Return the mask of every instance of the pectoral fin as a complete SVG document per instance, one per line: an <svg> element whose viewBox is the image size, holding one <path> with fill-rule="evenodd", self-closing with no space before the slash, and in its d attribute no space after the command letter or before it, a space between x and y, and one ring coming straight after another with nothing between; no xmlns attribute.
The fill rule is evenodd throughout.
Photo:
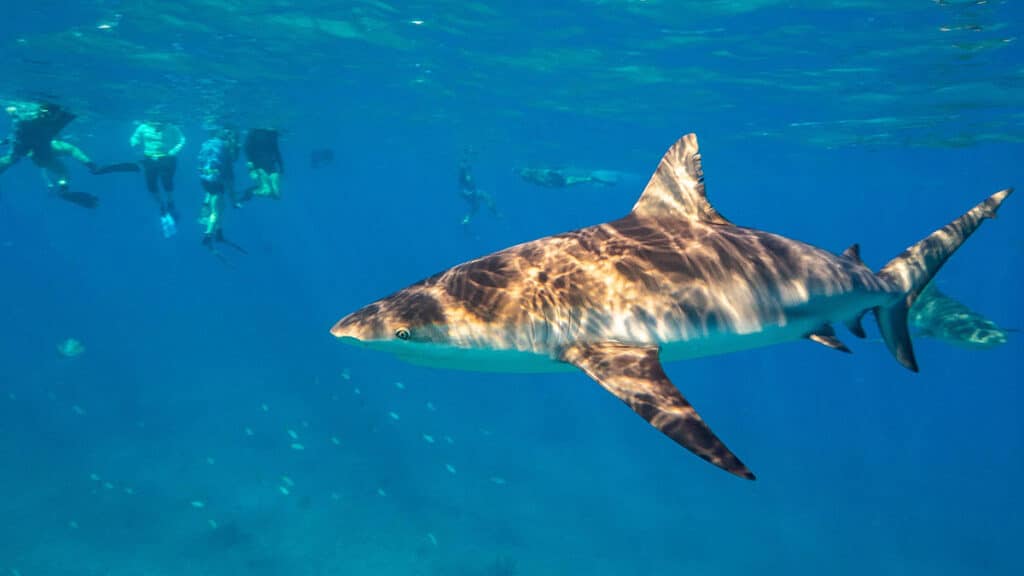
<svg viewBox="0 0 1024 576"><path fill-rule="evenodd" d="M657 347L636 347L613 343L574 344L564 350L561 359L577 367L625 403L657 429L701 458L735 475L754 480L754 475L715 435L692 406L673 385L664 372L659 360Z"/></svg>
<svg viewBox="0 0 1024 576"><path fill-rule="evenodd" d="M814 332L809 333L806 337L810 340L836 350L848 353L853 353L850 349L837 338L832 326L826 325Z"/></svg>

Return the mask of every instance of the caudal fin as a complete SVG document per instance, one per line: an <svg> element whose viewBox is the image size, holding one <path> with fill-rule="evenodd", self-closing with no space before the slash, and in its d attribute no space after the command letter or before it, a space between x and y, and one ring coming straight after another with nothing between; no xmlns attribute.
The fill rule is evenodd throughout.
<svg viewBox="0 0 1024 576"><path fill-rule="evenodd" d="M994 218L1003 201L1013 192L1011 187L994 194L961 216L909 248L888 263L878 272L878 276L886 280L903 293L895 303L874 308L881 334L889 350L902 365L914 372L918 371L908 327L908 313L918 296L948 259L981 224L985 219Z"/></svg>

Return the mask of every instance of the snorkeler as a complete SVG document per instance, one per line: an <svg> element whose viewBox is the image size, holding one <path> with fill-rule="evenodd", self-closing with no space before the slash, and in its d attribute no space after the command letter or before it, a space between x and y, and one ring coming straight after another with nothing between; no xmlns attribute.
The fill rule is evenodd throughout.
<svg viewBox="0 0 1024 576"><path fill-rule="evenodd" d="M460 196L469 204L469 210L462 220L462 224L467 225L471 222L473 217L478 213L481 202L485 204L493 216L499 216L493 196L487 192L477 188L472 174L470 164L466 161L462 161L459 166L458 177L458 183Z"/></svg>
<svg viewBox="0 0 1024 576"><path fill-rule="evenodd" d="M249 174L254 182L242 195L240 202L249 201L253 196L258 196L279 199L281 194L280 189L280 180L283 173L283 162L279 146L279 134L276 130L259 128L249 130L245 140L244 146Z"/></svg>
<svg viewBox="0 0 1024 576"><path fill-rule="evenodd" d="M204 197L199 221L203 234L202 242L214 255L223 261L223 257L215 248L214 242L224 243L244 253L244 249L224 238L222 227L222 219L225 193L234 204L234 177L233 164L237 160L239 151L236 131L230 128L222 128L202 144L198 158L200 182L204 192Z"/></svg>
<svg viewBox="0 0 1024 576"><path fill-rule="evenodd" d="M56 104L23 104L18 106L10 106L6 109L12 117L14 128L12 136L6 141L11 147L10 151L0 159L0 174L23 157L29 157L35 165L42 169L44 179L49 189L62 199L86 208L95 208L100 200L95 195L70 190L70 172L61 157L69 156L86 166L92 174L104 174L138 170L133 163L117 164L103 167L97 166L79 147L56 138L57 134L76 117Z"/></svg>
<svg viewBox="0 0 1024 576"><path fill-rule="evenodd" d="M174 202L174 179L177 163L177 155L185 144L185 137L176 125L153 120L149 120L139 125L129 140L133 149L142 145L144 157L142 163L147 189L159 206L162 229L165 237L172 237L176 232L176 223L178 216ZM165 200L161 198L158 179L164 190Z"/></svg>
<svg viewBox="0 0 1024 576"><path fill-rule="evenodd" d="M619 174L610 170L576 171L551 168L520 168L516 171L522 179L528 182L539 186L551 188L560 188L580 184L594 184L608 186L616 185L619 180Z"/></svg>

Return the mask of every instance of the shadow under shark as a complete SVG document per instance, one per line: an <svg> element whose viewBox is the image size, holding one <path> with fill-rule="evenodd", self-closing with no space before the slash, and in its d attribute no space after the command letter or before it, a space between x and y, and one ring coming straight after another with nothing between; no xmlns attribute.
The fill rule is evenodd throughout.
<svg viewBox="0 0 1024 576"><path fill-rule="evenodd" d="M344 341L395 354L412 363L455 369L512 372L549 372L580 369L660 431L705 460L737 476L754 480L754 474L724 445L667 377L660 362L722 354L806 338L839 351L850 352L833 331L832 324L844 323L855 336L864 337L861 316L872 310L888 349L904 367L918 371L908 328L908 309L943 264L986 218L991 218L1012 189L997 192L955 220L904 251L876 273L862 264L857 244L838 255L783 236L734 225L714 209L706 198L697 137L689 133L669 148L632 211L621 219L528 242L458 265L360 309L337 322L330 332Z"/></svg>

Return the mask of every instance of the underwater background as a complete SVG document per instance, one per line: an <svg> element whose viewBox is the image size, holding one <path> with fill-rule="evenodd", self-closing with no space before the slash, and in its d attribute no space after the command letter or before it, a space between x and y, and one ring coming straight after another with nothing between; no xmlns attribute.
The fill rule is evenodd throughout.
<svg viewBox="0 0 1024 576"><path fill-rule="evenodd" d="M23 160L0 180L0 575L391 575L464 576L738 574L1021 574L1024 521L1024 431L1020 333L994 349L970 350L925 337L915 341L921 374L904 371L872 335L862 342L840 331L853 356L803 342L667 365L668 375L759 479L744 482L702 462L657 432L583 374L509 375L430 370L336 342L327 329L344 314L439 270L521 241L617 218L629 211L664 151L686 131L700 136L709 198L730 220L839 251L859 241L866 263L875 268L998 189L1024 183L1024 7L1010 1L838 1L327 2L129 1L6 3L0 28L1 99L56 101L79 115L63 134L100 163L137 159L127 142L137 122L158 114L180 123L188 139L177 172L178 236L164 239L140 174L92 176L73 164L73 187L102 197L92 212L51 197L32 163ZM209 125L280 128L285 168L281 201L260 200L226 214L224 231L250 253L227 252L227 267L200 246L197 153ZM1024 328L1024 204L1012 197L997 218L981 229L938 275L941 289L1008 328ZM616 186L549 189L530 186L513 171L528 165L614 170L623 176ZM495 195L499 216L483 211L465 225L456 168L470 160L478 186ZM330 149L334 160L314 169L310 153ZM68 337L82 342L81 355L57 351Z"/></svg>

